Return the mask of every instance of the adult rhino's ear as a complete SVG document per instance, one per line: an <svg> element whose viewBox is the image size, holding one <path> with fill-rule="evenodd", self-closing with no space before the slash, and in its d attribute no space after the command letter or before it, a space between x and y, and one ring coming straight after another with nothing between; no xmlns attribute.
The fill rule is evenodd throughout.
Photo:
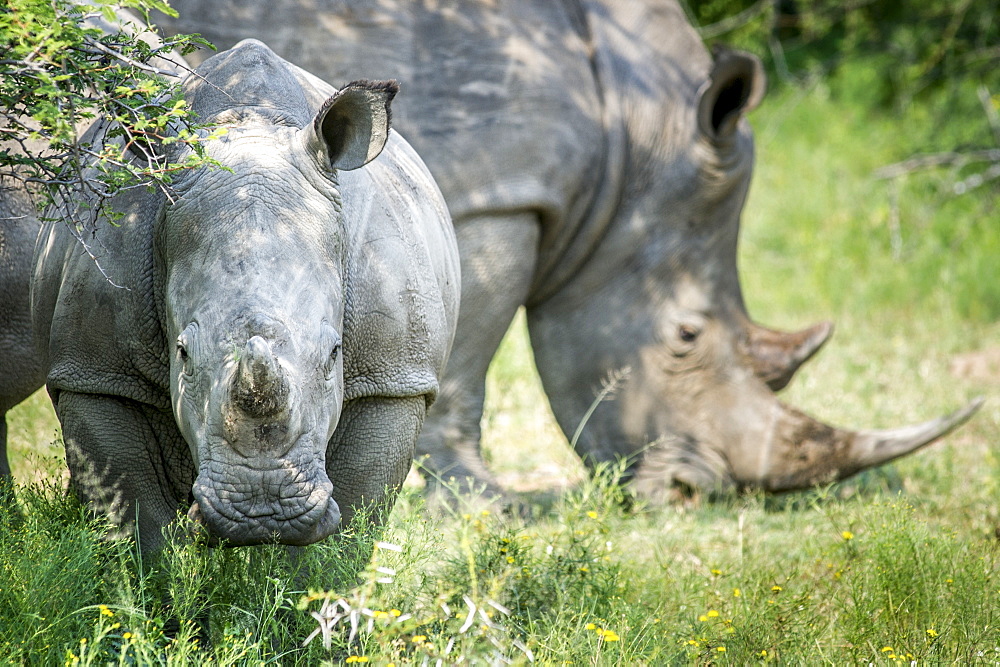
<svg viewBox="0 0 1000 667"><path fill-rule="evenodd" d="M761 61L755 55L715 45L713 49L714 65L709 79L700 92L698 111L698 121L701 132L713 140L720 141L732 136L742 115L756 108L762 100L766 87L766 78Z"/></svg>
<svg viewBox="0 0 1000 667"><path fill-rule="evenodd" d="M390 104L399 89L397 81L356 81L348 84L325 102L317 114L312 125L314 133L319 139L329 167L341 170L352 170L363 166L379 155L383 149L388 138L391 117Z"/></svg>

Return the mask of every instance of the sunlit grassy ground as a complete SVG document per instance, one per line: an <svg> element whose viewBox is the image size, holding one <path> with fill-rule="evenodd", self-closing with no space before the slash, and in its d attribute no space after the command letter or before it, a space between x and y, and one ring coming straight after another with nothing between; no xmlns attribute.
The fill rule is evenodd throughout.
<svg viewBox="0 0 1000 667"><path fill-rule="evenodd" d="M22 493L30 512L20 529L0 528L0 662L119 661L120 655L147 662L218 660L223 663L351 661L400 664L534 658L546 664L785 663L1000 663L1000 377L1000 216L994 191L962 199L944 195L952 173L916 174L894 185L871 177L875 168L908 157L930 126L917 110L899 117L833 102L823 86L775 93L753 118L758 138L758 166L744 222L740 261L745 293L752 314L763 323L792 330L824 318L837 322L835 337L784 394L785 400L839 426L888 427L929 419L984 394L988 401L972 421L940 443L840 486L776 498L754 496L662 508L622 508L620 492L603 477L590 482L554 424L532 368L522 319L516 322L491 371L483 448L503 483L545 503L530 522L472 506L431 518L412 488L403 495L384 540L403 548L379 547L360 587L348 573L368 562L373 537L363 535L307 550L320 575L293 577L280 549L243 549L209 552L182 544L142 577L128 548L103 542L56 492ZM17 410L10 424L14 466L18 480L61 479L59 462L29 452L53 453L54 425L42 394ZM302 653L298 649L314 628L325 597L303 595L309 587L335 592L330 650L319 634ZM172 619L198 619L209 609L213 649L201 650L187 624L173 643L161 633ZM351 612L357 622L357 641L350 642ZM542 490L565 489L554 499Z"/></svg>

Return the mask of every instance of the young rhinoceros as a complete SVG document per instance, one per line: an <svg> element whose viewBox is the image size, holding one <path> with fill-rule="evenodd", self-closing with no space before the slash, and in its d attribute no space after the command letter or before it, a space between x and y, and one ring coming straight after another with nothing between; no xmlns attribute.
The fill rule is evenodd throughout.
<svg viewBox="0 0 1000 667"><path fill-rule="evenodd" d="M364 503L389 508L408 470L426 409L435 397L455 329L459 284L457 250L447 210L433 179L409 145L389 129L389 104L397 89L394 83L355 82L338 91L273 54L264 44L249 39L207 61L185 82L185 96L202 121L229 128L227 135L207 142L207 152L228 168L187 171L175 180L175 202L156 192L134 190L121 193L111 207L125 215L116 225L101 224L90 246L100 250L99 266L85 254L62 223L49 223L38 238L32 287L34 329L49 358L47 385L62 426L72 484L79 495L128 533L135 527L143 551L160 546L163 527L188 506L213 538L235 545L275 542L302 546L328 537Z"/></svg>

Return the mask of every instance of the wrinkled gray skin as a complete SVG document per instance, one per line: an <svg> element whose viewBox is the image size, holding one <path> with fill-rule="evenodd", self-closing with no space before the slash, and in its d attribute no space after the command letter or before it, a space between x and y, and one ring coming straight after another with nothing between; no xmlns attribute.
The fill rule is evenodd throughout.
<svg viewBox="0 0 1000 667"><path fill-rule="evenodd" d="M264 35L276 51L334 84L360 76L399 78L409 93L397 108L399 125L434 173L454 218L462 261L463 303L450 369L417 447L435 474L491 479L478 450L486 369L516 309L525 304L535 359L555 415L567 435L575 433L608 372L631 370L614 399L597 406L575 446L589 464L628 456L638 490L657 497L673 487L794 489L845 476L904 454L934 440L972 415L975 403L947 418L894 432L855 432L833 429L781 404L774 394L831 333L827 323L793 335L764 329L748 319L735 266L739 218L752 173L752 137L744 116L761 99L765 82L756 57L730 52L711 57L673 0L508 0L388 0L318 4L304 0L174 0L182 20L161 22L170 30L200 32L223 48L240 38Z"/></svg>
<svg viewBox="0 0 1000 667"><path fill-rule="evenodd" d="M102 222L93 244L111 284L60 223L46 226L38 237L31 297L35 335L49 357L47 386L62 426L73 488L127 533L135 526L142 550L158 548L163 527L190 504L190 515L203 523L211 538L237 545L272 542L303 546L332 534L363 504L387 510L406 474L427 406L435 399L455 327L459 288L457 251L446 207L429 173L407 143L387 128L394 84L359 82L338 91L277 57L261 42L247 41L205 62L185 83L185 96L201 119L228 127L228 134L207 144L208 152L233 171L198 169L177 176L173 203L160 194L136 189L118 197L112 207L126 214L118 227Z"/></svg>

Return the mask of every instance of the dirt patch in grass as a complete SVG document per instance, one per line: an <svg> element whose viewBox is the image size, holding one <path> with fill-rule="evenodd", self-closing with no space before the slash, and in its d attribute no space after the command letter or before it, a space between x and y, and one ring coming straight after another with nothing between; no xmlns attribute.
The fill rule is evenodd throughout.
<svg viewBox="0 0 1000 667"><path fill-rule="evenodd" d="M1000 384L1000 345L981 350L954 355L950 363L950 372L956 378Z"/></svg>

